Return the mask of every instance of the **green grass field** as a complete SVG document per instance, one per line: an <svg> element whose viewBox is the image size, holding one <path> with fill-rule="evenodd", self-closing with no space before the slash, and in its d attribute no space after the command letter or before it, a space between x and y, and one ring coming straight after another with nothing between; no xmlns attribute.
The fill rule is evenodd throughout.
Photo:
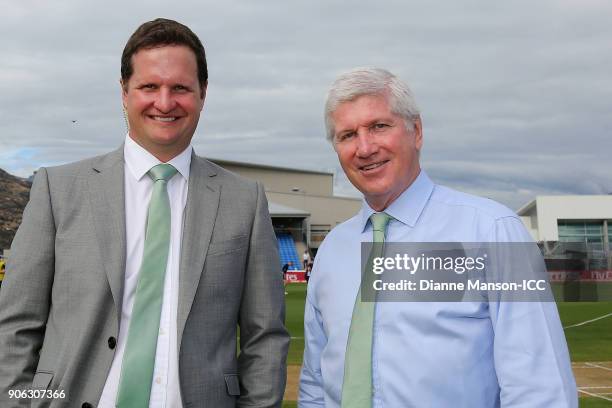
<svg viewBox="0 0 612 408"><path fill-rule="evenodd" d="M557 304L563 326L566 327L565 333L572 361L576 362L593 361L612 361L612 316L588 323L581 326L573 327L567 327L573 325L600 317L612 313L612 302L565 302Z"/></svg>
<svg viewBox="0 0 612 408"><path fill-rule="evenodd" d="M585 322L612 313L612 302L559 302L558 308L562 323L565 328L565 333L572 362L612 361L612 316L574 327L567 327ZM304 345L303 322L303 316L306 291L306 284L290 284L287 288L288 294L286 298L286 325L292 337L287 364L301 365ZM580 406L588 408L612 407L612 403L601 399L593 398L580 398ZM296 407L290 402L286 402L285 407Z"/></svg>
<svg viewBox="0 0 612 408"><path fill-rule="evenodd" d="M306 284L295 283L287 286L286 305L286 326L292 338L289 351L288 360L288 364L301 365L302 361L304 346L304 339L303 320L306 292Z"/></svg>
<svg viewBox="0 0 612 408"><path fill-rule="evenodd" d="M579 408L608 408L612 407L612 402L597 398L579 398ZM297 407L297 403L296 405L287 405L287 407ZM282 406L285 407L285 405Z"/></svg>

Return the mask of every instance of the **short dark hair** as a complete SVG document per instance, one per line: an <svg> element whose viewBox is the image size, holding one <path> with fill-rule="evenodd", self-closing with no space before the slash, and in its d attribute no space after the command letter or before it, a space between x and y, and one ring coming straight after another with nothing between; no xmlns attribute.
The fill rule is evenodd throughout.
<svg viewBox="0 0 612 408"><path fill-rule="evenodd" d="M136 29L127 42L122 54L121 61L121 80L126 85L133 73L132 56L142 49L150 49L167 45L183 45L189 47L194 53L196 58L198 79L202 88L206 85L208 78L207 64L204 46L202 44L197 35L186 26L176 21L162 18L159 18L145 23Z"/></svg>

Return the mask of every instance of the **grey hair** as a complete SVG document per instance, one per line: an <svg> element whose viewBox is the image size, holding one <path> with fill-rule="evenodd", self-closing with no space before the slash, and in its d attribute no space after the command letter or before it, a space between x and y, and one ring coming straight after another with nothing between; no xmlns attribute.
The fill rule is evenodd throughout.
<svg viewBox="0 0 612 408"><path fill-rule="evenodd" d="M361 96L370 95L380 95L388 97L389 104L392 112L404 118L407 127L414 127L414 120L419 118L420 113L411 90L404 82L390 72L381 68L366 67L362 68L356 68L340 75L332 85L328 93L325 108L325 120L327 139L332 143L335 131L335 126L332 115L340 104L354 100Z"/></svg>

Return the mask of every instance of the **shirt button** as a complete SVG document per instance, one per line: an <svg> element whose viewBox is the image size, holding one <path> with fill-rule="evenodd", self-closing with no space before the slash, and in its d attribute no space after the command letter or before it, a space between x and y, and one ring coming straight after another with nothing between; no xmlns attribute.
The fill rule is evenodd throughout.
<svg viewBox="0 0 612 408"><path fill-rule="evenodd" d="M108 340L108 346L110 349L114 349L116 346L116 338L114 337L109 337Z"/></svg>
<svg viewBox="0 0 612 408"><path fill-rule="evenodd" d="M159 377L158 376L155 380L155 381L157 384L161 384L161 378Z"/></svg>
<svg viewBox="0 0 612 408"><path fill-rule="evenodd" d="M162 327L159 332L160 335L164 335L165 333L164 329Z"/></svg>

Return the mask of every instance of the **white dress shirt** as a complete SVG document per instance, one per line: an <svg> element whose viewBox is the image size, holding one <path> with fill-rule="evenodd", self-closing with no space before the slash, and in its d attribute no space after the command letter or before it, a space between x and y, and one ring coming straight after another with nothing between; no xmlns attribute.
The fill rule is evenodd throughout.
<svg viewBox="0 0 612 408"><path fill-rule="evenodd" d="M373 327L372 366L372 407L377 408L440 407L485 407L574 408L579 405L565 338L554 302L496 302L484 300L480 302L414 302L384 301L376 303ZM356 216L337 226L329 233L318 250L308 287L305 311L305 347L298 404L300 408L340 408L347 340L354 306L361 279L361 243L372 241L371 216L375 211L364 201L361 211ZM436 184L422 170L417 179L384 211L392 217L387 229L386 242L532 242L519 217L510 210L490 200L464 194Z"/></svg>
<svg viewBox="0 0 612 408"><path fill-rule="evenodd" d="M169 162L179 171L167 184L171 210L171 237L164 286L163 300L155 360L155 365L149 407L154 408L182 408L179 379L177 333L177 316L179 285L179 266L184 209L186 204L192 147L190 146ZM124 290L120 326L115 355L98 406L102 408L114 408L120 380L122 360L126 345L140 267L142 262L147 211L153 188L153 182L147 174L150 169L161 162L150 153L131 139L128 134L124 147L125 169L124 173L125 187L126 246L126 262L124 282Z"/></svg>

